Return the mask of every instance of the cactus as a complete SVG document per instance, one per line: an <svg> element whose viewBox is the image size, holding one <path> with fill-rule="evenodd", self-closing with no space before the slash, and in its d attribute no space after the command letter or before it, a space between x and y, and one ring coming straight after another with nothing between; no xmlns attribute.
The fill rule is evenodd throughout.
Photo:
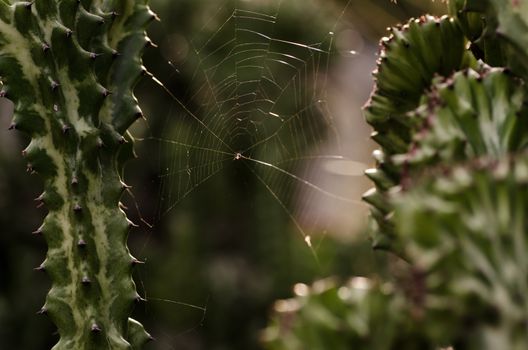
<svg viewBox="0 0 528 350"><path fill-rule="evenodd" d="M370 325L363 328L344 326L331 330L333 337L346 328L344 337L355 339L343 348L366 349L507 349L518 350L528 348L525 322L528 318L527 279L528 224L525 217L528 200L528 138L526 80L528 76L528 0L450 0L448 6L450 17L437 18L426 16L392 29L389 37L381 40L375 88L365 108L365 118L375 130L373 137L381 149L374 152L377 167L366 172L376 187L363 196L371 206L371 234L374 248L383 248L400 257L406 267L395 276L394 289L385 301L385 315L367 306L362 310L341 300L339 306L324 305L330 316L346 315L340 319L361 319L353 325ZM298 344L305 344L316 335L328 337L328 325L313 325L309 310L328 299L318 298L296 300L300 305L289 318L290 330L283 338L293 337ZM376 338L378 327L386 327L387 343L364 342ZM274 338L269 349L283 349L285 344ZM391 327L398 329L405 340L404 346L391 331ZM311 328L310 338L295 327ZM357 338L360 329L364 331L363 338ZM280 320L280 313L276 313L274 320ZM376 295L376 288L368 292ZM372 302L365 298L365 306Z"/></svg>
<svg viewBox="0 0 528 350"><path fill-rule="evenodd" d="M460 349L523 349L528 345L524 327L528 304L522 297L524 268L522 256L527 248L524 243L526 231L522 216L528 134L524 120L527 114L525 93L526 57L522 28L524 19L521 2L487 1L450 1L450 9L475 58L466 60L467 66L452 75L445 75L440 70L429 86L422 90L419 106L405 115L413 121L410 140L402 149L392 153L369 174L383 174L383 165L389 161L401 181L382 188L379 177L370 176L378 187L383 189L385 196L372 202L372 191L364 197L377 209L384 208L383 219L391 225L394 243L389 248L410 263L415 271L424 276L424 293L421 308L427 325L423 330L438 346L448 344Z"/></svg>
<svg viewBox="0 0 528 350"><path fill-rule="evenodd" d="M0 5L0 72L3 96L12 100L15 106L14 119L11 128L26 132L32 140L23 152L30 172L38 174L43 179L44 192L36 199L48 208L48 213L42 225L34 233L44 236L48 245L47 259L36 269L46 271L53 282L40 313L46 313L57 326L60 339L53 349L138 349L150 337L138 322L129 318L133 303L140 299L131 276L132 267L139 262L130 255L125 241L132 225L120 207L120 196L126 188L122 174L124 163L133 156L133 139L127 131L128 127L142 115L133 93L134 84L145 71L141 63L141 52L149 42L144 29L156 17L148 8L147 0L39 0L30 2L1 0Z"/></svg>
<svg viewBox="0 0 528 350"><path fill-rule="evenodd" d="M378 168L367 171L367 176L375 182L376 187L364 195L364 200L372 205L371 214L376 219L372 221L373 244L375 248L399 250L394 245L393 225L386 219L391 210L386 204L387 190L399 183L402 177L403 169L391 160L394 155L406 152L412 140L412 136L420 122L408 114L420 105L421 96L437 74L448 76L455 71L472 64L472 57L464 51L464 36L451 17L436 18L431 16L424 16L418 19L412 19L407 24L390 29L390 36L381 39L378 66L374 74L377 83L365 108L365 117L368 123L375 128L372 138L383 147L374 154L379 163ZM429 43L435 44L429 47Z"/></svg>
<svg viewBox="0 0 528 350"><path fill-rule="evenodd" d="M528 224L525 214L528 203L528 158L523 154L516 157L505 157L501 160L489 158L459 165L443 171L441 177L433 173L420 181L412 189L397 197L395 218L397 230L402 236L407 255L417 269L426 275L424 287L427 291L422 306L427 314L427 323L442 331L430 335L431 339L447 340L458 349L507 349L518 350L527 348L526 317L528 313L528 287L526 277L528 262L526 257Z"/></svg>
<svg viewBox="0 0 528 350"><path fill-rule="evenodd" d="M296 297L275 303L275 313L271 324L262 336L269 350L297 350L306 349L308 343L310 349L316 350L333 349L337 350L356 349L369 349L373 350L390 349L422 350L432 347L431 342L420 333L420 327L407 304L406 298L389 283L383 283L363 277L354 277L342 285L331 279L317 281L311 287L301 284L295 285Z"/></svg>

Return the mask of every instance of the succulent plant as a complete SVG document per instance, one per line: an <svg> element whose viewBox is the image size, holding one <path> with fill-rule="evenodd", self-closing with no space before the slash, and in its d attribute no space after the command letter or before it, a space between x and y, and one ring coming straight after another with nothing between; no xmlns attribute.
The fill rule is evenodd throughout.
<svg viewBox="0 0 528 350"><path fill-rule="evenodd" d="M528 160L524 153L513 157L506 156L502 159L482 158L443 170L440 175L433 173L422 179L409 190L401 194L396 200L395 221L408 257L416 269L425 273L424 288L426 292L421 306L426 314L427 322L437 330L430 333L430 338L449 341L456 349L525 349L528 343L526 331L526 318L528 311L527 249L528 223L524 217L528 203Z"/></svg>
<svg viewBox="0 0 528 350"><path fill-rule="evenodd" d="M277 301L274 307L274 316L271 324L262 335L269 350L299 350L309 348L314 350L333 349L339 350L352 349L364 349L387 350L392 349L421 350L434 348L427 338L420 335L421 323L420 316L412 313L405 297L397 292L393 285L362 277L354 277L342 284L332 279L316 281L312 286L298 284L293 288L297 295L291 299Z"/></svg>
<svg viewBox="0 0 528 350"><path fill-rule="evenodd" d="M120 207L120 196L127 188L122 175L124 163L133 157L133 139L127 131L128 127L142 115L133 93L134 85L145 71L141 61L141 52L149 42L144 29L156 16L150 11L146 0L61 0L13 1L1 0L0 5L0 73L2 86L1 95L10 99L15 105L12 127L29 135L32 140L23 152L30 172L38 174L44 182L44 192L36 199L49 209L44 224L34 232L46 238L48 249L46 259L37 269L46 271L52 279L52 285L40 313L48 314L57 327L60 339L53 349L138 349L150 337L138 322L129 318L134 302L140 299L131 276L132 268L138 261L131 256L126 244L128 232L133 225Z"/></svg>
<svg viewBox="0 0 528 350"><path fill-rule="evenodd" d="M387 190L400 183L404 170L392 160L392 156L407 152L412 141L413 135L420 126L420 121L411 114L420 104L422 96L437 75L448 76L454 72L469 65L473 58L464 50L465 40L463 34L454 20L446 16L439 18L427 16L416 19L411 19L407 24L390 29L390 36L381 39L378 66L374 73L376 84L371 96L365 107L365 119L375 130L372 137L382 148L374 153L378 163L378 168L367 171L367 175L377 186L364 195L364 200L372 205L371 214L374 219L372 223L373 244L375 248L395 249L393 240L394 236L392 223L386 219L391 210L387 203Z"/></svg>
<svg viewBox="0 0 528 350"><path fill-rule="evenodd" d="M385 314L380 316L376 308L369 308L369 297L362 301L364 309L342 302L339 306L329 305L322 307L332 316L342 320L360 318L370 331L381 327L393 327L401 332L395 338L390 330L385 330L386 344L365 343L363 338L357 338L358 328L342 326L331 330L333 336L354 339L344 348L365 349L526 349L528 345L526 329L528 317L527 278L528 225L525 219L528 202L528 136L526 82L528 75L528 1L484 0L450 0L449 7L450 17L437 18L425 16L390 30L390 36L381 40L378 66L375 73L376 85L365 109L366 120L374 129L373 139L381 146L374 153L377 166L366 173L376 186L363 196L371 206L371 235L374 248L383 248L402 258L404 269L395 275L394 291L385 300ZM307 311L325 301L321 294L318 299L298 296L303 302L282 328L290 331L281 337L294 336L297 343L306 344L313 338L298 330L301 326L313 329L310 333L328 337L328 327L324 325L313 326ZM399 344L400 335L406 342ZM282 313L276 312L275 321Z"/></svg>

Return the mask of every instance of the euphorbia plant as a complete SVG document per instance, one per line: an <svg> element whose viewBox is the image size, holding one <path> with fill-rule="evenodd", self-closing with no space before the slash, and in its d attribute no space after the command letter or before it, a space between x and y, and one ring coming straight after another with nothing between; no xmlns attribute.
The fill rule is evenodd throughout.
<svg viewBox="0 0 528 350"><path fill-rule="evenodd" d="M120 207L120 197L127 187L123 180L122 172L124 163L133 157L132 137L126 131L142 114L133 93L134 84L145 71L141 63L141 52L149 42L144 29L156 16L148 9L147 0L38 0L29 2L2 0L0 4L0 73L2 85L1 95L15 102L14 118L11 128L26 132L32 140L23 153L30 171L39 174L44 182L44 192L37 198L49 211L42 225L34 233L44 235L48 245L47 259L37 268L47 271L52 280L52 286L40 312L49 315L57 327L60 338L54 349L138 349L150 337L138 322L129 318L134 302L140 299L131 276L132 268L138 261L130 254L126 244L128 232L133 225Z"/></svg>
<svg viewBox="0 0 528 350"><path fill-rule="evenodd" d="M381 148L375 152L376 167L366 172L376 185L363 197L371 206L371 229L373 245L400 257L408 272L405 278L398 278L385 292L378 282L360 290L347 291L355 286L331 287L332 293L322 293L314 288L295 300L296 310L279 313L275 330L277 336L270 344L271 349L291 349L281 338L301 349L315 333L346 332L339 335L347 339L340 348L369 349L527 349L528 289L528 223L526 219L528 166L528 117L526 89L528 74L528 0L450 0L449 15L439 18L424 16L391 29L389 35L381 40L375 88L365 108L366 121L374 128L373 138ZM336 323L316 323L315 312L321 304L333 306L326 313L344 315L340 318L330 318ZM302 331L303 324L312 327L310 335ZM379 293L386 295L380 311ZM377 341L380 334L387 334L386 342ZM359 308L358 301L368 304Z"/></svg>

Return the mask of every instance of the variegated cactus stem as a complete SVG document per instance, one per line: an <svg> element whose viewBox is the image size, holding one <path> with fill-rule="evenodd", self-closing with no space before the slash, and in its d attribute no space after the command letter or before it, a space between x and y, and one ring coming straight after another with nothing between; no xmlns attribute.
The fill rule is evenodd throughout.
<svg viewBox="0 0 528 350"><path fill-rule="evenodd" d="M23 131L31 137L30 145L23 151L29 170L40 175L44 183L44 193L38 198L49 210L42 226L35 232L44 236L48 245L47 257L39 268L46 271L52 279L52 285L41 312L48 314L57 327L60 339L53 349L139 349L150 337L139 323L129 318L134 302L140 299L131 275L133 267L139 261L130 254L126 244L128 233L132 224L120 208L120 198L126 187L122 177L124 162L133 157L132 138L126 129L143 115L133 94L134 85L145 71L140 54L150 42L145 33L146 26L157 17L149 9L147 0L35 0L31 2L0 0L0 75L3 86L1 94L14 102L15 112L11 128Z"/></svg>

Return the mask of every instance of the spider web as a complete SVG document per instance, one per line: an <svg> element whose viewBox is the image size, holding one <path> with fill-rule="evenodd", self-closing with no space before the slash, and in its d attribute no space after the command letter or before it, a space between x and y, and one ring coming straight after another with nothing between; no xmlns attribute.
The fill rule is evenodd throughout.
<svg viewBox="0 0 528 350"><path fill-rule="evenodd" d="M256 7L248 2L241 2L233 6L228 2L220 5L198 33L192 38L176 38L188 52L184 60L172 51L165 52L165 56L172 67L174 76L187 75L191 83L185 96L179 96L169 88L170 79L151 78L172 100L161 134L149 136L142 140L159 143L160 153L160 188L158 220L169 213L198 188L230 167L243 167L284 211L317 259L312 243L312 232L323 231L327 225L325 216L313 208L314 204L323 202L330 206L349 206L353 208L362 205L358 199L345 196L317 180L323 168L336 162L348 160L339 150L340 136L328 106L326 95L327 76L334 47L334 30L338 22L311 42L296 42L277 33L283 19L281 15L282 0L264 6Z"/></svg>

